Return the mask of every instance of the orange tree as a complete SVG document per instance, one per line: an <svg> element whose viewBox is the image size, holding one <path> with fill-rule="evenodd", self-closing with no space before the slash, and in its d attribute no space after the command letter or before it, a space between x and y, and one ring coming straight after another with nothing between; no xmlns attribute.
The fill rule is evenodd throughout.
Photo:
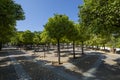
<svg viewBox="0 0 120 80"><path fill-rule="evenodd" d="M49 37L55 39L57 41L58 51L58 62L60 65L60 40L63 39L61 38L65 36L68 29L69 23L70 23L69 18L65 15L57 14L56 13L53 17L49 18L48 22L45 24L45 28L47 32Z"/></svg>

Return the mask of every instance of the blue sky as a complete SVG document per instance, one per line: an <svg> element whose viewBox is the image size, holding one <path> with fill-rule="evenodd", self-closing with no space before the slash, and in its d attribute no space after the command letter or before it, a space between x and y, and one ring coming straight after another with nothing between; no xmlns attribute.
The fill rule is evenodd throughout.
<svg viewBox="0 0 120 80"><path fill-rule="evenodd" d="M83 4L83 0L13 0L17 3L21 5L25 13L25 15L26 19L22 21L17 21L17 25L16 27L18 31L23 31L27 30L36 31L42 31L44 29L43 25L45 25L47 23L48 19L48 18L52 17L55 13L62 14L63 14L67 15L70 19L71 20L75 21L76 23L78 20L78 14L79 8L78 10L78 5L82 5Z"/></svg>

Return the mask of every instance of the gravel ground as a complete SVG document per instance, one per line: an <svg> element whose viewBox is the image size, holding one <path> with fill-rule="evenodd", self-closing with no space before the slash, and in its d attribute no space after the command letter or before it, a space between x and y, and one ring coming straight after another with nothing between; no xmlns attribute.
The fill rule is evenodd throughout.
<svg viewBox="0 0 120 80"><path fill-rule="evenodd" d="M10 60L11 59L6 56L8 55L7 52L0 52L0 80L18 80L18 77L15 71L14 67L11 62Z"/></svg>
<svg viewBox="0 0 120 80"><path fill-rule="evenodd" d="M15 52L11 54L16 54L15 58L16 58L18 62L22 65L25 70L29 75L32 79L33 80L67 80L62 77L56 74L55 73L54 71L50 70L47 68L38 64L37 64L34 62L30 60L25 60L27 59L23 54L22 56L23 52L22 54L15 51L13 51ZM117 63L117 61L114 61L119 57L112 56L110 57L114 57L114 60L111 59L112 58L104 58L104 60L102 60L102 62L96 71L93 77L89 78L88 79L91 80L120 80L120 64ZM88 71L94 64L98 59L99 56L97 55L89 55L89 56L83 59L81 59L82 57L86 57L84 56L83 56L80 58L74 59L71 58L68 62L74 65L76 67L71 67L71 69L68 69L63 66L65 64L59 65L51 65L53 66L57 69L62 70L66 72L71 75L73 75L77 77L81 80L84 80L84 79L82 79L83 75L82 75L83 73ZM18 80L18 78L15 72L14 66L11 63L9 58L8 58L6 53L2 52L0 52L0 80ZM114 62L114 64L111 64L111 62ZM18 55L20 54L21 56ZM105 56L108 57L110 56ZM36 58L35 56L34 58ZM79 73L78 71L79 69ZM88 80L86 79L85 80Z"/></svg>
<svg viewBox="0 0 120 80"><path fill-rule="evenodd" d="M103 61L96 73L96 77L100 79L98 80L120 80L120 65L118 60L120 59L120 55L115 54L115 55L110 54L112 55L109 54L107 55L106 56L106 57Z"/></svg>
<svg viewBox="0 0 120 80"><path fill-rule="evenodd" d="M96 75L99 80L120 80L120 65L110 65L102 63L98 70L97 69Z"/></svg>
<svg viewBox="0 0 120 80"><path fill-rule="evenodd" d="M84 56L74 59L70 59L69 62L69 64L65 64L64 64L56 66L58 65L54 65L55 67L62 70L71 75L73 75L80 79L81 79L82 76L83 78L83 73L90 69L92 66L97 60L99 56L97 55L98 56L94 55L86 56L88 55ZM67 66L65 67L64 65L65 65Z"/></svg>
<svg viewBox="0 0 120 80"><path fill-rule="evenodd" d="M44 67L33 62L29 60L25 60L27 59L23 56L18 56L20 57L15 57L18 62L22 65L25 71L29 74L32 79L33 80L65 80L65 79L59 76L52 71Z"/></svg>
<svg viewBox="0 0 120 80"><path fill-rule="evenodd" d="M33 80L65 80L65 79L57 75L50 70L46 68L36 64L34 62L28 61L22 61L21 63L27 72L29 72L30 77L31 76Z"/></svg>
<svg viewBox="0 0 120 80"><path fill-rule="evenodd" d="M80 68L78 69L82 72L86 72L89 68L90 69L92 65L96 62L99 57L98 55L91 55L87 57L86 58L81 60L81 58L75 59L70 59L69 62L76 66L78 68ZM86 54L86 56L87 56L87 55ZM85 56L84 55L84 57L85 57Z"/></svg>

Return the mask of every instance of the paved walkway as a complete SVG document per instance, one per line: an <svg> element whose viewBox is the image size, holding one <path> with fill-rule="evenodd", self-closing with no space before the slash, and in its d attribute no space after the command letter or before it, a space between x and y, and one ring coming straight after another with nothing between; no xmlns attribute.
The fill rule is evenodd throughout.
<svg viewBox="0 0 120 80"><path fill-rule="evenodd" d="M102 55L101 54L98 60L97 60L89 70L83 73L83 75L82 80L91 80L89 79L96 77L94 76L97 70L102 62L102 59L105 57Z"/></svg>
<svg viewBox="0 0 120 80"><path fill-rule="evenodd" d="M67 73L61 70L57 69L54 67L50 65L46 65L39 61L35 59L33 59L29 56L26 56L26 58L35 62L40 65L42 65L42 66L47 68L51 70L55 73L63 77L67 80L79 80L76 76L72 75L70 75ZM105 56L101 55L98 53L97 55L99 55L99 58L98 59L92 66L89 70L81 74L84 76L80 79L85 80L89 80L93 77L96 77L93 75L97 72L96 71L99 67L102 62L102 60L104 57ZM62 65L67 69L69 69L71 67L76 67L72 64L70 63L66 63L68 64ZM82 60L88 57L88 56L84 57L80 59ZM78 69L76 68L78 67L74 68L77 69L77 73L78 72L82 72ZM95 54L92 54L92 55L96 55ZM25 51L25 53L26 53L26 52ZM89 54L88 53L88 55L89 55ZM90 55L91 55L91 54L90 54Z"/></svg>
<svg viewBox="0 0 120 80"><path fill-rule="evenodd" d="M26 72L20 64L20 62L19 64L15 58L14 59L14 54L13 56L11 52L8 52L9 56L8 56L11 60L15 68L17 74L19 78L19 80L33 80L31 78Z"/></svg>
<svg viewBox="0 0 120 80"><path fill-rule="evenodd" d="M67 73L54 67L50 65L47 65L42 62L32 58L29 56L24 56L29 60L31 60L36 63L43 66L44 67L45 67L51 70L55 73L62 77L63 77L67 80L79 80L79 78L75 77L77 76L71 75L70 75ZM99 67L102 61L103 57L102 55L96 54L100 56L98 60L94 63L90 69L82 74L83 76L81 79L84 80L89 80L93 77L96 77L93 75L97 72L96 71ZM73 64L69 63L68 63L65 65L63 66L66 67L68 69L71 67L75 67ZM82 60L88 57L88 56L84 57L80 59ZM82 72L78 70L80 69L75 68L79 71L76 72ZM28 52L22 51L25 53L26 53ZM93 55L95 55L94 53ZM30 53L28 53L28 54L29 54ZM89 55L89 54L88 53L88 55ZM90 55L91 55L91 54L90 53Z"/></svg>
<svg viewBox="0 0 120 80"><path fill-rule="evenodd" d="M67 73L54 67L50 65L44 64L42 62L32 58L29 56L24 56L29 60L31 60L36 63L43 66L44 67L48 68L49 69L60 76L65 78L67 80L78 80L80 79L72 75L70 75ZM26 53L25 50L24 53Z"/></svg>
<svg viewBox="0 0 120 80"><path fill-rule="evenodd" d="M69 74L62 70L53 66L50 64L44 63L44 61L41 61L34 58L32 58L31 54L27 53L29 52L22 51L23 55L21 56L23 56L27 59L25 60L29 60L33 62L39 64L37 65L41 65L41 66L46 68L50 70L54 73L62 77L66 80L80 80L80 78L78 78L74 75ZM100 80L96 78L93 78L97 76L95 75L97 70L100 66L102 62L102 58L103 60L105 55L107 58L105 59L107 63L107 60L109 64L110 62L108 61L112 60L111 61L116 58L119 58L120 56L116 57L118 56L116 54L115 57L113 57L110 55L108 55L100 54L96 52L99 57L97 60L92 66L89 70L83 73L82 74L81 80L91 80L95 79ZM32 79L28 74L27 72L26 74L26 72L20 64L21 63L18 63L16 59L15 59L13 54L12 56L12 52L8 52L9 56L8 56L11 60L14 65L16 72L19 78L19 80L32 80ZM72 64L70 63L67 63L67 64L63 66L68 69L71 67L76 67ZM84 56L81 60L87 58L87 55L85 58ZM78 71L79 73L79 69L76 68ZM23 54L26 53L28 54ZM97 54L92 54L95 55ZM88 55L90 54L86 54Z"/></svg>

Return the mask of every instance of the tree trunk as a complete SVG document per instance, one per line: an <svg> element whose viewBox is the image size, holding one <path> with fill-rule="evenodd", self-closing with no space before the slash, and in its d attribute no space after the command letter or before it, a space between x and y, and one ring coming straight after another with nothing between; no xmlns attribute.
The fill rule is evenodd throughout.
<svg viewBox="0 0 120 80"><path fill-rule="evenodd" d="M98 50L99 50L99 46L97 44L95 51Z"/></svg>
<svg viewBox="0 0 120 80"><path fill-rule="evenodd" d="M44 53L44 59L46 56L45 49L45 45L43 49Z"/></svg>
<svg viewBox="0 0 120 80"><path fill-rule="evenodd" d="M99 47L97 44L96 48L98 49Z"/></svg>
<svg viewBox="0 0 120 80"><path fill-rule="evenodd" d="M58 48L57 46L58 50L58 64L60 64L60 44L59 39L57 40L58 44Z"/></svg>
<svg viewBox="0 0 120 80"><path fill-rule="evenodd" d="M0 42L0 52L2 49L2 42Z"/></svg>
<svg viewBox="0 0 120 80"><path fill-rule="evenodd" d="M94 46L92 44L92 49L94 49Z"/></svg>
<svg viewBox="0 0 120 80"><path fill-rule="evenodd" d="M67 43L67 48L69 52L69 43Z"/></svg>
<svg viewBox="0 0 120 80"><path fill-rule="evenodd" d="M116 54L116 48L114 47L112 47L111 50L112 53L115 54Z"/></svg>
<svg viewBox="0 0 120 80"><path fill-rule="evenodd" d="M73 41L73 57L75 60L75 41Z"/></svg>
<svg viewBox="0 0 120 80"><path fill-rule="evenodd" d="M85 46L87 50L88 46L88 45Z"/></svg>
<svg viewBox="0 0 120 80"><path fill-rule="evenodd" d="M82 55L84 55L84 48L83 50L84 45L83 40L81 45Z"/></svg>
<svg viewBox="0 0 120 80"><path fill-rule="evenodd" d="M105 44L103 44L103 47L105 51Z"/></svg>
<svg viewBox="0 0 120 80"><path fill-rule="evenodd" d="M63 49L65 49L65 46L63 42L62 46L63 44Z"/></svg>
<svg viewBox="0 0 120 80"><path fill-rule="evenodd" d="M47 53L49 53L50 47L50 43L47 43L46 41L46 45Z"/></svg>

